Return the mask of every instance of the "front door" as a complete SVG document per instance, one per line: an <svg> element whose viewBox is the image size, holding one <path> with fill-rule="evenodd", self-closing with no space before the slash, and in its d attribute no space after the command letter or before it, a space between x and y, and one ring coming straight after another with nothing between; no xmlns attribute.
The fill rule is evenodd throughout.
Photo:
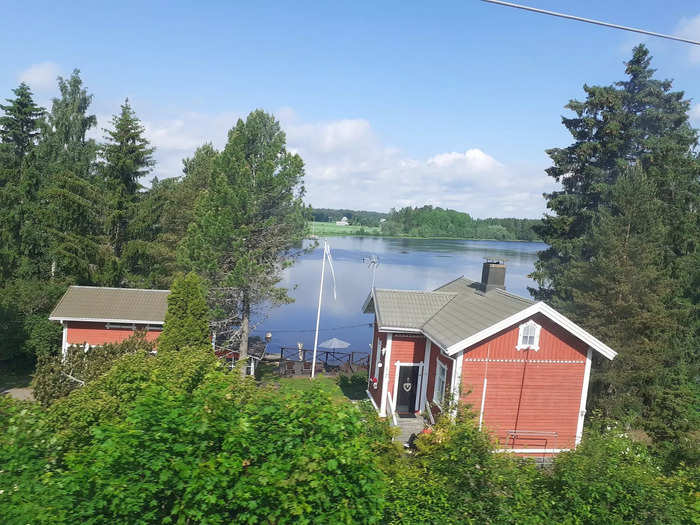
<svg viewBox="0 0 700 525"><path fill-rule="evenodd" d="M398 390L396 407L398 413L413 413L415 409L416 398L418 389L419 366L399 366Z"/></svg>

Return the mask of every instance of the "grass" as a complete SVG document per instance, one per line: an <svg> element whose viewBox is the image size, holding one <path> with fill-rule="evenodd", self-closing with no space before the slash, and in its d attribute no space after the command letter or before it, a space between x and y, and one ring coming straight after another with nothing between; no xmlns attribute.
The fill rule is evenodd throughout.
<svg viewBox="0 0 700 525"><path fill-rule="evenodd" d="M357 374L358 379L353 381L348 376L348 380L338 380L343 376L336 377L319 374L312 380L308 377L281 377L277 375L275 366L267 363L261 363L256 371L256 379L262 383L275 384L279 386L280 392L302 392L311 389L313 385L318 385L325 392L331 396L334 400L345 401L349 400L354 401L366 399L364 379L366 373Z"/></svg>
<svg viewBox="0 0 700 525"><path fill-rule="evenodd" d="M380 235L380 227L360 226L353 225L345 226L339 226L333 223L325 222L309 222L308 226L309 226L310 233L320 236L360 235Z"/></svg>

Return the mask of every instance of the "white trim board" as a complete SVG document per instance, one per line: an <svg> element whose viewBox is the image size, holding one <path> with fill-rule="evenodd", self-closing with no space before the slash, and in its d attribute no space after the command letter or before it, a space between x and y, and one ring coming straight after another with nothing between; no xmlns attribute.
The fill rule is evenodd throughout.
<svg viewBox="0 0 700 525"><path fill-rule="evenodd" d="M165 321L149 320L141 320L119 319L88 318L60 317L53 317L53 316L48 319L52 321L92 322L116 323L125 324L140 324L163 325Z"/></svg>
<svg viewBox="0 0 700 525"><path fill-rule="evenodd" d="M365 391L375 410L375 411L379 412L379 408L376 403L373 397L369 391L370 390L367 390Z"/></svg>
<svg viewBox="0 0 700 525"><path fill-rule="evenodd" d="M616 352L586 331L564 316L543 302L538 302L511 316L463 340L448 347L446 351L449 355L453 355L521 321L539 313L547 317L576 337L587 344L606 358L611 360L617 356Z"/></svg>
<svg viewBox="0 0 700 525"><path fill-rule="evenodd" d="M421 401L419 405L419 409L421 412L425 409L427 402L427 386L429 377L430 369L431 345L430 339L426 338L426 343L424 353L424 357L423 364L424 362L421 393Z"/></svg>
<svg viewBox="0 0 700 525"><path fill-rule="evenodd" d="M586 406L589 383L592 360L592 348L588 348L581 393L580 400L579 414L577 424L575 443L577 445L581 442L586 411Z"/></svg>
<svg viewBox="0 0 700 525"><path fill-rule="evenodd" d="M387 366L391 361L392 334L388 332L386 342L386 351L383 357L383 369L382 392L380 410L380 416L386 417L387 413L388 391L389 372L390 366Z"/></svg>

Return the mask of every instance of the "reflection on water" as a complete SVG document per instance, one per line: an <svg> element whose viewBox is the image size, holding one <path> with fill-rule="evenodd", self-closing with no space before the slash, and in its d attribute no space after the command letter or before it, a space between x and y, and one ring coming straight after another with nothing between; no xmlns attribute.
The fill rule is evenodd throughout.
<svg viewBox="0 0 700 525"><path fill-rule="evenodd" d="M483 258L505 259L506 263L506 289L514 293L528 297L527 287L535 284L526 276L533 271L537 252L547 246L541 243L394 238L351 237L333 237L327 239L331 246L337 283L337 299L333 300L331 272L326 272L319 338L319 342L335 336L351 343L349 350L368 351L371 338L373 316L361 313L361 308L369 293L373 274L362 259L375 254L381 262L376 271L376 288L386 288L426 290L435 288L462 275L473 280L480 280ZM271 310L265 319L259 319L254 333L260 335L270 331L273 337L268 351L277 352L280 345L295 346L298 341L303 342L305 348L312 348L317 308L322 250L321 246L302 257L286 272L280 285L288 288L296 302Z"/></svg>

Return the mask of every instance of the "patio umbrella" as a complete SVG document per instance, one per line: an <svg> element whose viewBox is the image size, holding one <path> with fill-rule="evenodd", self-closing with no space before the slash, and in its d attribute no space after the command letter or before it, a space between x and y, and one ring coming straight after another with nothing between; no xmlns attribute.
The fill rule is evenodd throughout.
<svg viewBox="0 0 700 525"><path fill-rule="evenodd" d="M320 347L325 348L334 349L332 350L346 348L350 346L350 343L347 342L334 337L319 344Z"/></svg>

